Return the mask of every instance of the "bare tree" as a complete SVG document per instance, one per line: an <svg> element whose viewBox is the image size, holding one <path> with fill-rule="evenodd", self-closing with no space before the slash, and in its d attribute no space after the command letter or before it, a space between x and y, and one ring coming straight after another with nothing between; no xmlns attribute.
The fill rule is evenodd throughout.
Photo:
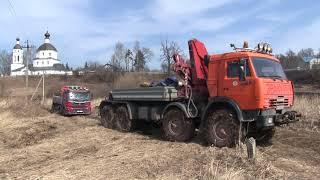
<svg viewBox="0 0 320 180"><path fill-rule="evenodd" d="M166 73L167 73L168 69L167 65L168 67L167 63L163 62L161 64L161 72Z"/></svg>
<svg viewBox="0 0 320 180"><path fill-rule="evenodd" d="M6 51L5 50L1 50L0 53L0 74L5 75L10 75L11 70L10 72L11 57L10 54Z"/></svg>
<svg viewBox="0 0 320 180"><path fill-rule="evenodd" d="M307 49L302 49L298 52L298 56L302 57L303 58L310 57L314 57L315 55L314 50L311 48L305 48Z"/></svg>
<svg viewBox="0 0 320 180"><path fill-rule="evenodd" d="M285 54L281 54L277 55L277 57L280 61L284 69L291 69L299 67L301 68L305 68L307 67L307 63L305 62L303 58L306 57L312 57L312 51L308 50L309 51L304 51L302 50L297 54L291 50L289 49Z"/></svg>
<svg viewBox="0 0 320 180"><path fill-rule="evenodd" d="M161 50L160 48L161 54L160 58L163 64L164 62L166 65L167 70L166 71L167 74L170 75L171 71L172 58L174 54L182 54L182 51L176 42L173 41L169 42L167 38L166 40L162 41L161 44ZM162 68L164 67L163 65Z"/></svg>
<svg viewBox="0 0 320 180"><path fill-rule="evenodd" d="M111 62L110 62L112 66L119 68L127 66L126 65L126 54L127 52L125 47L123 43L119 42L117 42L115 46L113 55L111 57Z"/></svg>

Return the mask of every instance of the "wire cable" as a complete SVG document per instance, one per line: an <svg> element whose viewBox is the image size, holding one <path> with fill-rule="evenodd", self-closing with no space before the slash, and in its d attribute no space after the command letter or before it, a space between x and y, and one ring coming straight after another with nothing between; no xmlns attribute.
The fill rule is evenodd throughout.
<svg viewBox="0 0 320 180"><path fill-rule="evenodd" d="M193 118L197 117L198 113L198 110L192 98L193 94L192 95L192 90L191 86L188 86L185 88L189 89L189 93L188 91L189 96L187 108L187 112L190 117ZM195 113L193 114L191 109L190 106L191 105L192 105L195 111Z"/></svg>
<svg viewBox="0 0 320 180"><path fill-rule="evenodd" d="M17 17L17 15L14 7L12 2L10 1L12 0L7 0L9 4L10 8L9 8L11 13L12 13L13 16Z"/></svg>

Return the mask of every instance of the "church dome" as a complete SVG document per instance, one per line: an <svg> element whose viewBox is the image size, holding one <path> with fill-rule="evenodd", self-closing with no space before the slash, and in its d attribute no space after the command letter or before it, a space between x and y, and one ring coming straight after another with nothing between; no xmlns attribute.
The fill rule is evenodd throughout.
<svg viewBox="0 0 320 180"><path fill-rule="evenodd" d="M16 40L17 42L13 48L14 49L21 49L22 51L22 48L20 44L19 43L20 39L18 37Z"/></svg>
<svg viewBox="0 0 320 180"><path fill-rule="evenodd" d="M45 43L40 46L37 50L37 52L42 51L51 50L57 52L57 49L51 44L49 38L50 40L50 35L48 31L47 31L44 36L45 36Z"/></svg>
<svg viewBox="0 0 320 180"><path fill-rule="evenodd" d="M37 50L37 53L39 51L52 50L57 52L57 50L52 44L48 43L45 43L41 45Z"/></svg>

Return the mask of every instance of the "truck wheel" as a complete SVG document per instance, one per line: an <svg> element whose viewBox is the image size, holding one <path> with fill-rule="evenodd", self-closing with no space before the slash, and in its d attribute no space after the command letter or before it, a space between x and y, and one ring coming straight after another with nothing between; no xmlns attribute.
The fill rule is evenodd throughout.
<svg viewBox="0 0 320 180"><path fill-rule="evenodd" d="M56 113L57 109L56 111L57 108L55 104L52 104L52 106L50 110L50 113Z"/></svg>
<svg viewBox="0 0 320 180"><path fill-rule="evenodd" d="M205 125L204 130L204 132L205 138L208 143L208 144L213 145L217 147L234 147L237 143L239 139L239 133L240 125L238 121L233 113L227 110L218 110L208 114L208 118Z"/></svg>
<svg viewBox="0 0 320 180"><path fill-rule="evenodd" d="M65 113L64 109L62 105L59 105L57 106L58 110L57 112L62 115L66 114Z"/></svg>
<svg viewBox="0 0 320 180"><path fill-rule="evenodd" d="M106 128L110 128L111 129L113 128L114 116L114 108L112 106L106 105L108 106L104 106L101 110L100 114L101 116L100 121L102 125Z"/></svg>
<svg viewBox="0 0 320 180"><path fill-rule="evenodd" d="M186 117L184 113L180 109L174 108L169 110L164 114L164 118L162 124L162 131L164 138L170 141L177 141L182 142L190 140L194 135L195 130L195 126L193 120Z"/></svg>
<svg viewBox="0 0 320 180"><path fill-rule="evenodd" d="M273 143L272 142L272 139L275 133L275 128L271 128L273 129L270 129L258 132L254 137L255 138L258 145L269 144Z"/></svg>
<svg viewBox="0 0 320 180"><path fill-rule="evenodd" d="M116 129L124 132L128 132L132 130L133 128L133 124L129 117L129 114L127 108L124 106L120 106L116 108L115 117L115 125Z"/></svg>

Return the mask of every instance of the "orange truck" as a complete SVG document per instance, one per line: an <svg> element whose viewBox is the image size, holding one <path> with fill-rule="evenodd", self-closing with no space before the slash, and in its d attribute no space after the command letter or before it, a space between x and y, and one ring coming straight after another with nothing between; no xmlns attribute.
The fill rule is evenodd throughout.
<svg viewBox="0 0 320 180"><path fill-rule="evenodd" d="M101 122L105 127L117 129L121 131L130 131L134 130L136 122L142 120L156 123L160 125L164 138L173 141L189 141L194 135L197 128L208 144L220 147L233 147L238 141L250 137L254 137L258 143L265 143L271 140L275 132L275 127L281 125L298 121L299 114L291 109L294 102L294 87L292 82L288 80L279 61L272 53L271 45L266 43L260 43L253 49L248 48L248 43L245 42L243 48L237 48L232 44L233 51L226 53L209 55L203 43L194 39L189 41L190 65L178 54L173 56L174 63L172 67L178 80L177 86L145 87L130 89L118 89L111 91L107 99L100 103Z"/></svg>

